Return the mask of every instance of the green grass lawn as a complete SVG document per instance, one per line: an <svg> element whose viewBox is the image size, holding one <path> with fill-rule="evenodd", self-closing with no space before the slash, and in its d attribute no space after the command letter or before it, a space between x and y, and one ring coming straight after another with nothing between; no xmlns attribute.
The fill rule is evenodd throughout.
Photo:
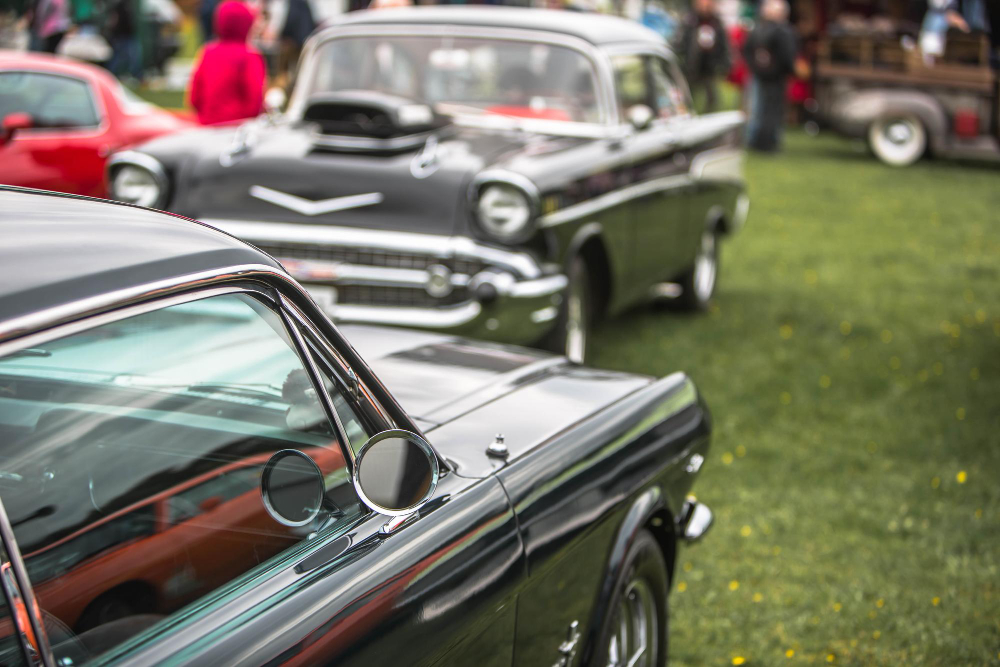
<svg viewBox="0 0 1000 667"><path fill-rule="evenodd" d="M702 543L681 551L671 601L672 664L1000 664L1000 306L1000 168L931 160L901 171L884 166L846 140L792 133L784 155L750 157L747 169L752 205L748 226L725 246L720 289L712 312L696 317L644 308L601 326L595 337L596 365L659 375L682 369L694 378L714 412L715 440L695 491L716 511L716 525Z"/></svg>

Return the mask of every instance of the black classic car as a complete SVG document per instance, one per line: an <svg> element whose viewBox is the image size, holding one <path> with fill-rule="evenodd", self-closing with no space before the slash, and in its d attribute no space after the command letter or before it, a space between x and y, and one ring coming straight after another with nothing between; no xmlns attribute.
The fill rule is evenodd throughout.
<svg viewBox="0 0 1000 667"><path fill-rule="evenodd" d="M677 303L694 309L706 307L715 287L720 236L740 228L747 214L740 145L743 116L738 111L697 116L674 58L657 34L626 19L558 11L475 7L427 7L353 13L313 36L304 50L300 74L285 115L271 114L237 128L194 131L114 155L107 174L113 198L177 212L204 221L252 243L276 257L337 321L408 326L523 344L542 343L578 362L585 357L588 328L595 319L648 298L668 281L682 289Z"/></svg>
<svg viewBox="0 0 1000 667"><path fill-rule="evenodd" d="M208 225L120 203L0 187L0 361L0 660L1 664L402 665L661 665L666 657L667 597L679 542L700 537L712 523L710 510L687 495L709 446L710 417L693 383L681 373L659 379L577 366L560 356L496 343L471 342L451 335L358 325L337 327L273 258Z"/></svg>

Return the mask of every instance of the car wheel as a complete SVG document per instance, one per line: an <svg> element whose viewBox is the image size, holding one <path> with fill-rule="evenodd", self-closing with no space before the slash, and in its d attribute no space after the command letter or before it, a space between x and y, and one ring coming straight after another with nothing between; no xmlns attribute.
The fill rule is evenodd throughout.
<svg viewBox="0 0 1000 667"><path fill-rule="evenodd" d="M869 144L873 152L883 163L893 166L908 166L916 162L925 153L927 137L925 128L919 119L909 114L878 119L869 127L868 138Z"/></svg>
<svg viewBox="0 0 1000 667"><path fill-rule="evenodd" d="M720 238L718 232L713 228L706 228L702 235L698 251L693 265L680 277L679 281L682 291L675 303L683 310L699 311L706 310L715 291L719 272L720 258Z"/></svg>
<svg viewBox="0 0 1000 667"><path fill-rule="evenodd" d="M594 664L604 664L610 667L658 667L666 663L668 632L668 576L666 563L659 545L653 536L646 530L641 530L637 535L625 558L622 575L616 587L602 631L600 649Z"/></svg>
<svg viewBox="0 0 1000 667"><path fill-rule="evenodd" d="M555 326L543 343L543 347L566 356L570 361L580 364L585 363L587 356L590 330L593 317L593 291L586 262L581 256L575 256L569 264L567 289L564 294Z"/></svg>

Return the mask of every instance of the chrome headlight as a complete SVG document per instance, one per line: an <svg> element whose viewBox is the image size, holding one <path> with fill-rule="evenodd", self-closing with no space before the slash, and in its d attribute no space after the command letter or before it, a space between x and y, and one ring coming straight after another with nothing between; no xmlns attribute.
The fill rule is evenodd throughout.
<svg viewBox="0 0 1000 667"><path fill-rule="evenodd" d="M145 207L160 208L165 205L167 192L167 178L164 169L158 160L146 154L133 151L126 151L112 156L108 164L108 169L110 178L109 189L110 198Z"/></svg>
<svg viewBox="0 0 1000 667"><path fill-rule="evenodd" d="M160 187L152 173L141 167L133 165L126 165L119 168L115 174L111 186L111 197L117 200L145 207L154 207L161 198L162 192Z"/></svg>
<svg viewBox="0 0 1000 667"><path fill-rule="evenodd" d="M525 240L533 232L535 211L531 201L523 189L506 182L485 183L479 190L478 197L475 203L476 215L479 224L486 233L499 240L509 242Z"/></svg>

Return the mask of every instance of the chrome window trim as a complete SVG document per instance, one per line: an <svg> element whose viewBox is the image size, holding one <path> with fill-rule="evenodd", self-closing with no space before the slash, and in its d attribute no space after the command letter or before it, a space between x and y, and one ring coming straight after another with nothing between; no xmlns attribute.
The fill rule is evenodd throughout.
<svg viewBox="0 0 1000 667"><path fill-rule="evenodd" d="M465 38L540 43L569 48L578 52L588 59L593 67L598 91L599 108L603 121L600 125L613 126L620 124L614 93L614 82L609 62L603 49L584 39L573 36L550 32L544 29L500 28L496 27L437 24L401 24L365 24L335 25L317 32L307 41L300 60L303 64L300 73L299 82L292 94L287 111L288 117L295 121L301 120L308 94L305 89L310 86L316 71L315 57L316 51L328 42L343 37L440 37ZM562 134L554 128L550 134ZM564 122L568 126L577 125L572 122ZM530 130L530 125L526 123L525 128ZM567 129L572 137L571 129Z"/></svg>
<svg viewBox="0 0 1000 667"><path fill-rule="evenodd" d="M40 608L37 603L27 573L14 533L3 503L0 498L0 538L7 553L17 586L25 605L31 628L39 645L39 656L44 667L54 667L55 663L44 624L39 616ZM39 661L31 660L31 652L21 639L20 643L24 654L28 657L27 665L36 664ZM15 630L19 634L16 621L11 608L12 615L11 620ZM3 596L7 597L6 589Z"/></svg>
<svg viewBox="0 0 1000 667"><path fill-rule="evenodd" d="M164 167L160 161L148 154L131 150L114 153L107 161L105 168L107 176L108 193L109 197L113 194L111 191L113 184L112 170L123 165L130 165L137 166L147 171L152 175L160 190L159 195L152 207L161 207L166 203L170 184Z"/></svg>
<svg viewBox="0 0 1000 667"><path fill-rule="evenodd" d="M247 264L213 269L194 273L176 276L96 295L0 322L0 356L4 356L10 352L27 346L24 341L38 342L56 337L43 330L58 327L63 331L82 330L91 326L92 318L103 313L111 317L107 321L119 319L116 314L119 309L129 308L141 301L137 308L155 309L162 306L153 305L151 300L161 296L167 296L224 281L267 277L294 285L291 277L270 266L263 264ZM184 301L184 295L179 295L180 302Z"/></svg>
<svg viewBox="0 0 1000 667"><path fill-rule="evenodd" d="M510 269L526 279L541 277L542 271L538 263L527 253L496 248L479 243L467 237L424 234L410 232L379 230L308 224L211 218L203 218L202 222L251 243L282 242L392 251L426 255L439 258L467 258L476 259Z"/></svg>

